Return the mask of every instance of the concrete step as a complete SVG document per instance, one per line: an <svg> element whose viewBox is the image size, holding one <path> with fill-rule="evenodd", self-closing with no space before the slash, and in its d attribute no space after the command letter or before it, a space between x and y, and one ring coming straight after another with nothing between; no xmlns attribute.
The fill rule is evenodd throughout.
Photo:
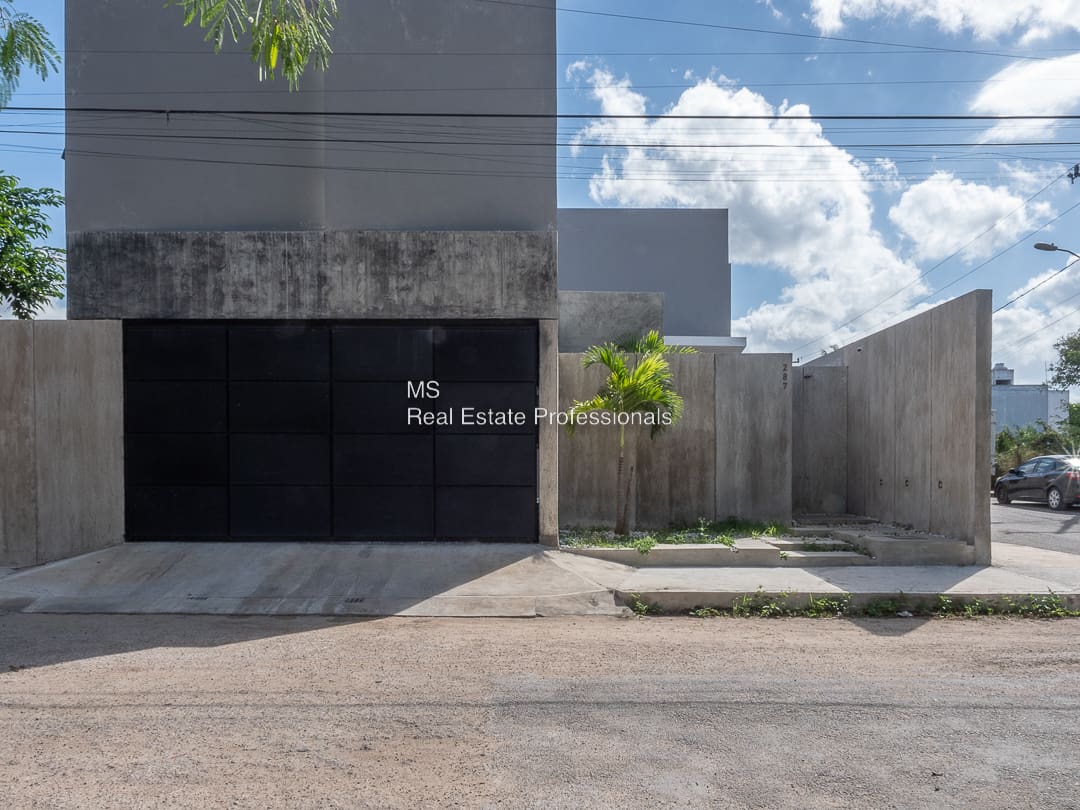
<svg viewBox="0 0 1080 810"><path fill-rule="evenodd" d="M796 526L787 531L789 535L795 537L829 537L832 532L832 528L825 526Z"/></svg>
<svg viewBox="0 0 1080 810"><path fill-rule="evenodd" d="M794 521L796 527L829 527L836 526L869 525L878 523L878 521L870 517L846 514L838 515L809 514L795 516Z"/></svg>
<svg viewBox="0 0 1080 810"><path fill-rule="evenodd" d="M813 552L799 551L790 551L785 558L781 558L780 567L796 567L800 568L815 567L866 565L874 565L876 561L866 555L853 551L817 551Z"/></svg>
<svg viewBox="0 0 1080 810"><path fill-rule="evenodd" d="M803 546L810 544L822 547L814 550L819 551L850 551L851 547L848 542L823 535L806 535L808 536L796 537L770 538L767 542L782 550L804 551Z"/></svg>
<svg viewBox="0 0 1080 810"><path fill-rule="evenodd" d="M780 565L780 550L766 542L755 538L744 538L736 541L735 548L722 545L690 544L661 544L652 548L646 555L631 548L577 548L563 547L563 551L570 553L623 564L637 568L650 567L771 567Z"/></svg>
<svg viewBox="0 0 1080 810"><path fill-rule="evenodd" d="M975 558L975 547L957 539L923 535L896 536L877 533L866 533L838 531L834 535L839 539L846 540L855 546L868 552L879 565L973 565Z"/></svg>

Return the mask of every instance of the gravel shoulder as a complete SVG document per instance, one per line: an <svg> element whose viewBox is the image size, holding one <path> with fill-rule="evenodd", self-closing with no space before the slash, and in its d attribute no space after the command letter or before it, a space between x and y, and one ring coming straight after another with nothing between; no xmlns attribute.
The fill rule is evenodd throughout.
<svg viewBox="0 0 1080 810"><path fill-rule="evenodd" d="M1080 620L695 620L690 618L494 620L404 619L361 620L147 616L68 616L0 615L0 725L8 742L0 759L0 781L12 807L580 807L584 806L745 807L1080 807L1080 739Z"/></svg>

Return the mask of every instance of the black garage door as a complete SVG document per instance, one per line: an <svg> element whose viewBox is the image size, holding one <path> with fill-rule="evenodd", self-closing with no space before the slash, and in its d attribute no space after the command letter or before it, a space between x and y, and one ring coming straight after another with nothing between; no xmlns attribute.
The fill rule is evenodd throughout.
<svg viewBox="0 0 1080 810"><path fill-rule="evenodd" d="M256 322L125 322L125 389L127 536L129 540L283 539L478 540L535 541L537 537L537 430L532 416L537 400L538 349L536 324ZM462 425L462 410L527 413L524 426ZM427 426L409 423L409 408L454 414L453 425ZM409 398L409 382L438 381L438 399Z"/></svg>

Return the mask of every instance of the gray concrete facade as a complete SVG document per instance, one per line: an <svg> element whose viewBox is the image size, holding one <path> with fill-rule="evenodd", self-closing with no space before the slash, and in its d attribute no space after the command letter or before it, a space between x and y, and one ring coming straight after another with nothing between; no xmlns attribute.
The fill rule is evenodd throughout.
<svg viewBox="0 0 1080 810"><path fill-rule="evenodd" d="M987 494L990 447L990 367L992 295L989 290L976 290L800 367L803 374L831 366L846 366L847 454L846 511L963 539L975 548L975 562L988 565L990 558L989 500ZM799 416L803 429L836 429L835 401L803 397L800 404L812 410ZM796 480L815 471L796 470Z"/></svg>
<svg viewBox="0 0 1080 810"><path fill-rule="evenodd" d="M664 333L664 297L662 293L639 292L594 292L559 291L559 341L562 352L581 352L593 345L614 341L630 335L641 335L653 330Z"/></svg>
<svg viewBox="0 0 1080 810"><path fill-rule="evenodd" d="M557 319L558 315L554 232L373 231L327 232L94 232L69 234L69 319L190 318L387 318Z"/></svg>
<svg viewBox="0 0 1080 810"><path fill-rule="evenodd" d="M67 108L66 181L68 229L73 232L127 230L547 230L555 228L556 19L553 0L501 5L478 1L393 0L389 3L341 3L329 72L308 69L296 94L282 78L260 83L248 52L229 42L216 57L197 25L183 28L181 8L163 8L162 0L67 0L65 36Z"/></svg>
<svg viewBox="0 0 1080 810"><path fill-rule="evenodd" d="M558 211L559 245L559 286L561 291L656 291L664 294L665 333L680 336L730 336L731 270L728 254L728 211L723 209L581 209L565 208Z"/></svg>
<svg viewBox="0 0 1080 810"><path fill-rule="evenodd" d="M124 534L122 361L120 323L114 322L37 321L33 322L0 322L0 456L4 459L4 473L0 478L0 566L22 567L60 559L120 543Z"/></svg>
<svg viewBox="0 0 1080 810"><path fill-rule="evenodd" d="M791 517L792 439L791 355L702 354L670 357L677 390L685 400L683 420L651 440L647 428L628 429L626 456L635 469L630 508L631 523L645 529L695 523L699 518L724 519L730 517L787 522ZM581 426L572 437L560 434L560 524L567 526L611 525L615 516L616 492L617 428ZM560 355L560 406L564 409L594 395L605 376L599 368L582 369L582 354Z"/></svg>

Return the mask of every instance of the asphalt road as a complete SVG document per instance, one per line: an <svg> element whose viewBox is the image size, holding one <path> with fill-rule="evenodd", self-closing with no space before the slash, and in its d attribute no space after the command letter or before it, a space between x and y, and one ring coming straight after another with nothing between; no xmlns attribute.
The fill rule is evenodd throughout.
<svg viewBox="0 0 1080 810"><path fill-rule="evenodd" d="M1016 502L1004 505L991 501L991 527L992 541L996 543L1008 543L1080 555L1080 507L1058 512L1049 509L1046 505Z"/></svg>
<svg viewBox="0 0 1080 810"><path fill-rule="evenodd" d="M157 616L60 616L0 615L0 789L5 807L230 807L351 808L375 807L1064 808L1080 808L1080 621L938 620L539 619L535 620L384 619L371 621Z"/></svg>

